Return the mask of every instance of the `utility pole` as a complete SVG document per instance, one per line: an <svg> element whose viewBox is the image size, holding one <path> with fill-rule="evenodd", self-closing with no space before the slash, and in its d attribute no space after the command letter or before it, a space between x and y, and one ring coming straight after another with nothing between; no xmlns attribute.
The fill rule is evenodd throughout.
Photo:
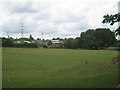
<svg viewBox="0 0 120 90"><path fill-rule="evenodd" d="M8 38L10 38L9 33L8 31L7 34Z"/></svg>
<svg viewBox="0 0 120 90"><path fill-rule="evenodd" d="M24 26L22 21L21 26L21 30L22 40L23 38L24 30Z"/></svg>
<svg viewBox="0 0 120 90"><path fill-rule="evenodd" d="M41 36L42 34L42 41L43 39L43 30Z"/></svg>

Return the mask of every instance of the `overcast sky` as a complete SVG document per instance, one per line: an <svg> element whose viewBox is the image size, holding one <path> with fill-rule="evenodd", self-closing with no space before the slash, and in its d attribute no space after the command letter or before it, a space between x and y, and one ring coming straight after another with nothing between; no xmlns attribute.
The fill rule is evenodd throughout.
<svg viewBox="0 0 120 90"><path fill-rule="evenodd" d="M41 35L42 31L44 34L43 38L46 39L50 39L54 37L60 37L64 38L73 37L79 37L81 32L85 31L88 29L105 28L109 28L112 30L113 30L118 27L116 23L114 26L110 26L109 24L102 24L103 16L107 14L114 14L118 12L118 1L120 0L22 0L0 0L0 27L1 31L0 32L1 36L7 36L7 32L9 32L9 35L15 38L17 38L21 37L21 24L23 21L24 25L24 37L29 37L29 36L31 33L34 38L39 38L43 37Z"/></svg>

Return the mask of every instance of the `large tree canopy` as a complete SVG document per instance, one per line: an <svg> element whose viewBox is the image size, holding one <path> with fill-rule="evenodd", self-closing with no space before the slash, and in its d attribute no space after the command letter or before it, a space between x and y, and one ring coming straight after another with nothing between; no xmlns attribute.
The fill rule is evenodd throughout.
<svg viewBox="0 0 120 90"><path fill-rule="evenodd" d="M85 32L82 32L80 36L79 42L80 48L93 49L103 49L104 47L108 47L113 45L114 42L116 42L116 40L114 32L113 33L110 29L104 28L100 28L93 30L94 29L90 29Z"/></svg>
<svg viewBox="0 0 120 90"><path fill-rule="evenodd" d="M95 29L89 29L86 31L81 33L80 36L81 37L74 38L76 39L70 38L64 40L64 44L65 48L72 49L80 48L87 49L103 49L107 47L109 47L113 45L115 45L113 44L117 41L115 37L115 33L110 30L111 29L105 28L96 28L98 29L93 30Z"/></svg>

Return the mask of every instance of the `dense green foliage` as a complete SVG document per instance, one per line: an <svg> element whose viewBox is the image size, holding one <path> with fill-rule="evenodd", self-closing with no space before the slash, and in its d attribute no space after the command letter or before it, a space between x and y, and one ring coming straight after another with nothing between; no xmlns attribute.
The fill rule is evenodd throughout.
<svg viewBox="0 0 120 90"><path fill-rule="evenodd" d="M2 65L3 71L3 80L2 85L3 83L3 88L115 88L118 84L118 66L115 66L109 67L105 65L102 65L102 63L112 61L113 58L117 57L117 51L95 50L80 50L60 49L48 49L18 48L3 48L3 67Z"/></svg>
<svg viewBox="0 0 120 90"><path fill-rule="evenodd" d="M103 16L104 19L103 19L102 23L110 23L110 25L114 25L114 23L119 22L120 22L120 13L119 13L112 15L108 15L108 14ZM115 30L116 36L119 35L120 35L120 26Z"/></svg>
<svg viewBox="0 0 120 90"><path fill-rule="evenodd" d="M52 45L52 42L49 40L47 44L50 45Z"/></svg>
<svg viewBox="0 0 120 90"><path fill-rule="evenodd" d="M82 32L80 36L80 37L75 38L77 39L69 38L65 40L64 41L65 48L66 48L70 49L69 48L73 49L77 48L92 49L105 49L103 48L108 47L114 45L115 41L116 42L118 41L116 40L114 32L113 32L109 29L103 28L99 28L97 29L93 30L95 29L90 29L85 32Z"/></svg>
<svg viewBox="0 0 120 90"><path fill-rule="evenodd" d="M13 45L13 39L11 38L4 38L3 36L2 41L2 46L5 47L12 47Z"/></svg>
<svg viewBox="0 0 120 90"><path fill-rule="evenodd" d="M23 39L19 39L7 38L3 37L2 40L2 47L23 47L36 48L38 47L36 43L29 43L31 44L28 43L16 44L12 43L16 40L21 40ZM30 39L25 38L22 40L28 40L29 42Z"/></svg>
<svg viewBox="0 0 120 90"><path fill-rule="evenodd" d="M65 39L58 37L56 38L52 38L52 40L60 40L61 41Z"/></svg>

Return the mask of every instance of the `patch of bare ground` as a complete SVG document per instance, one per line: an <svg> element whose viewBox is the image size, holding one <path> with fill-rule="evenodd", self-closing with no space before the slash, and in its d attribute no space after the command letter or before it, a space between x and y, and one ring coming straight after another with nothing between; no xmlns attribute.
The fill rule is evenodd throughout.
<svg viewBox="0 0 120 90"><path fill-rule="evenodd" d="M111 62L107 62L103 63L103 65L108 66L113 66L120 65L120 59L117 59L113 60Z"/></svg>

